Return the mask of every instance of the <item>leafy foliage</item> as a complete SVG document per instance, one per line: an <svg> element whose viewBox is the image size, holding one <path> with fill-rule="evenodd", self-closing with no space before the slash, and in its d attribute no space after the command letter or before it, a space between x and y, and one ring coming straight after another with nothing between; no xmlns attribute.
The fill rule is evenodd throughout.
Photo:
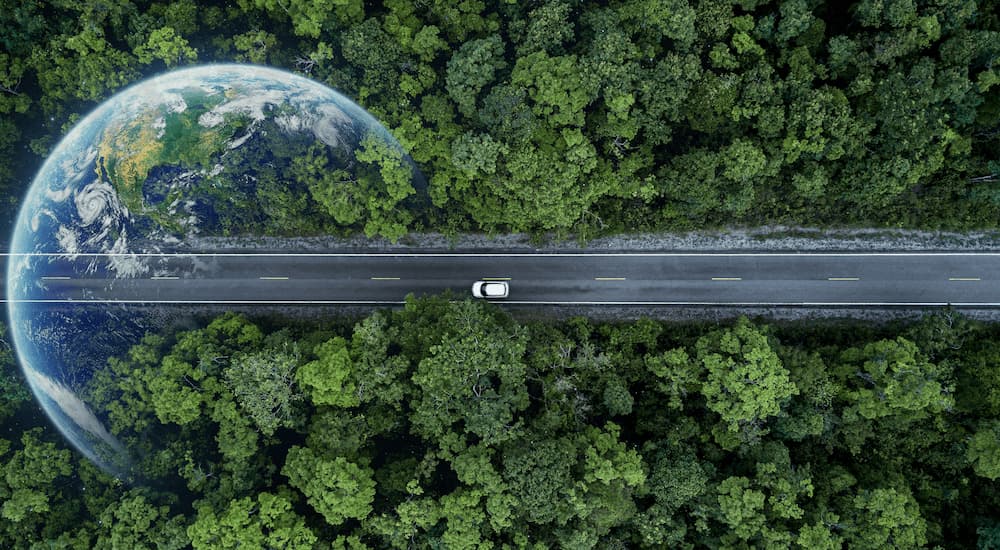
<svg viewBox="0 0 1000 550"><path fill-rule="evenodd" d="M277 180L264 169L260 208L270 221L240 220L267 233L345 231L398 238L412 229L575 232L583 237L638 230L769 223L968 229L996 228L1000 103L995 94L1000 43L995 0L833 3L826 0L747 1L627 0L610 3L387 0L367 5L359 0L240 0L236 2L105 2L100 8L69 2L11 4L0 25L0 126L0 188L14 205L42 158L20 158L25 146L42 156L79 115L112 92L155 70L197 62L244 61L287 67L326 82L355 97L389 127L428 178L427 194L434 206L404 198L423 193L422 184L410 190L396 153L366 146L362 154L375 170L357 180L300 150L281 161L295 159L294 182ZM277 190L282 184L295 190L287 197Z"/></svg>
<svg viewBox="0 0 1000 550"><path fill-rule="evenodd" d="M289 478L291 485L301 490L309 504L331 525L339 525L349 518L363 519L371 512L371 505L375 492L375 484L372 478L372 471L348 461L341 456L330 460L317 456L310 448L294 447L288 453L282 473Z"/></svg>
<svg viewBox="0 0 1000 550"><path fill-rule="evenodd" d="M748 441L755 441L763 429L762 425L767 418L779 414L781 404L797 392L778 356L769 346L766 335L759 331L743 317L734 329L711 333L698 340L697 347L697 356L707 372L707 378L701 390L707 401L707 407L718 413L729 432L739 432Z"/></svg>
<svg viewBox="0 0 1000 550"><path fill-rule="evenodd" d="M291 426L293 419L293 408L297 400L301 398L294 383L294 374L299 365L300 355L294 345L287 349L271 349L255 353L235 356L223 373L225 384L232 393L244 412L251 418L263 434L272 435L277 428Z"/></svg>
<svg viewBox="0 0 1000 550"><path fill-rule="evenodd" d="M576 548L749 547L863 548L988 547L996 540L1000 443L1000 410L991 403L1000 386L995 370L997 327L946 312L914 322L880 325L847 322L761 324L744 318L721 325L662 323L649 320L599 324L578 317L561 323L519 323L486 302L411 297L401 310L375 312L353 324L276 326L275 320L226 314L189 329L148 336L96 373L85 393L98 410L107 410L114 433L134 450L142 486L125 486L102 475L39 428L26 429L18 441L0 440L0 545L17 549L38 545L113 548L319 547L356 548L535 546Z"/></svg>

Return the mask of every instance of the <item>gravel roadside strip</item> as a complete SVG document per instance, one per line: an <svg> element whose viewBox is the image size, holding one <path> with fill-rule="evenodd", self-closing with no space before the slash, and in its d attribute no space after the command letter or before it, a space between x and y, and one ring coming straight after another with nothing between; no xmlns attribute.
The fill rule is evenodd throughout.
<svg viewBox="0 0 1000 550"><path fill-rule="evenodd" d="M494 236L470 233L451 237L440 233L409 233L395 244L385 239L358 237L343 238L330 236L284 238L270 237L195 237L187 240L176 250L221 251L277 251L300 252L377 251L553 251L808 251L1000 251L1000 231L985 231L964 233L876 229L826 229L775 226L760 228L668 233L632 234L598 238L582 244L574 239L557 240L551 237L534 240L530 235L519 233Z"/></svg>

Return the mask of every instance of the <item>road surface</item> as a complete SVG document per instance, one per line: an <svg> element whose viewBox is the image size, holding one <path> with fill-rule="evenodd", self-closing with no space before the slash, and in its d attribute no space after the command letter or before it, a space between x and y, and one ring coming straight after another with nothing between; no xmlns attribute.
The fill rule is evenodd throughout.
<svg viewBox="0 0 1000 550"><path fill-rule="evenodd" d="M47 257L46 277L33 282L32 300L43 302L96 302L223 304L397 304L408 294L435 294L451 288L458 297L469 295L472 282L482 279L510 280L510 297L502 302L514 304L617 305L872 306L917 306L1000 307L1000 253L535 253L221 254L153 254L140 256L154 268L136 278L110 279L100 270L83 276L85 263L107 264L107 257L81 255L72 260L57 256Z"/></svg>

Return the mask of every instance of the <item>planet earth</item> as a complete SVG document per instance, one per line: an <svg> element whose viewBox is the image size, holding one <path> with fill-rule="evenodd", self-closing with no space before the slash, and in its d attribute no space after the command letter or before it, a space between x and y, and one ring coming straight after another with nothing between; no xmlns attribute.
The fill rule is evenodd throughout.
<svg viewBox="0 0 1000 550"><path fill-rule="evenodd" d="M92 374L159 326L153 306L45 302L55 279L104 276L112 287L115 280L156 275L158 253L182 250L193 237L270 234L296 227L289 221L315 219L316 202L296 171L305 157L326 170L342 170L344 186L377 172L357 160L355 152L372 138L401 152L401 147L375 118L337 91L308 78L275 69L246 65L208 65L178 70L140 82L111 97L75 125L51 153L36 176L22 204L13 234L6 282L10 331L23 372L39 403L67 440L86 456L113 475L127 476L131 462L128 449L108 427L103 413L90 405L84 389Z"/></svg>

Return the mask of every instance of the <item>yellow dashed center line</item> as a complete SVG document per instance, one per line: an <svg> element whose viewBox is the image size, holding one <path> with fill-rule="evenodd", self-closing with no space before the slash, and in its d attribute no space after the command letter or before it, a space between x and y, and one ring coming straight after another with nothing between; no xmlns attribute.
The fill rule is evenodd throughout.
<svg viewBox="0 0 1000 550"><path fill-rule="evenodd" d="M977 277L951 277L950 276L949 281L980 281L981 279Z"/></svg>
<svg viewBox="0 0 1000 550"><path fill-rule="evenodd" d="M623 277L595 277L596 282L597 281L623 281L627 279Z"/></svg>
<svg viewBox="0 0 1000 550"><path fill-rule="evenodd" d="M737 277L712 277L711 281L741 281L742 279L743 278Z"/></svg>
<svg viewBox="0 0 1000 550"><path fill-rule="evenodd" d="M857 277L856 277L828 277L827 280L830 281L857 281L861 279Z"/></svg>
<svg viewBox="0 0 1000 550"><path fill-rule="evenodd" d="M371 280L400 280L400 278L398 277L371 277Z"/></svg>

